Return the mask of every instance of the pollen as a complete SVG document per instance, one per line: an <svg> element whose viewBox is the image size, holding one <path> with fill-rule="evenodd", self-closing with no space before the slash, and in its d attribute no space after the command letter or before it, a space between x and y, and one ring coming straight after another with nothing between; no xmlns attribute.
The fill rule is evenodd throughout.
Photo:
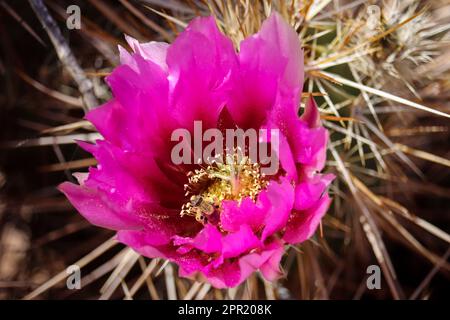
<svg viewBox="0 0 450 320"><path fill-rule="evenodd" d="M250 157L244 156L235 150L233 155L226 154L225 163L218 162L214 160L206 167L195 170L188 173L188 183L184 187L186 191L186 196L189 197L189 201L183 205L180 214L182 216L186 215L195 217L197 221L203 224L207 222L216 223L219 219L222 201L227 200L235 200L239 202L244 198L249 197L255 202L259 192L267 186L267 181L262 173L260 164L251 161Z"/></svg>

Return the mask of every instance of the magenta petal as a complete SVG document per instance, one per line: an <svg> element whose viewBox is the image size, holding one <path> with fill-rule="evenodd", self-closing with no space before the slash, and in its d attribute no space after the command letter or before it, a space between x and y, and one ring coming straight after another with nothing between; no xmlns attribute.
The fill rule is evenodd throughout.
<svg viewBox="0 0 450 320"><path fill-rule="evenodd" d="M86 185L91 188L95 189L99 188L105 191L111 199L120 196L127 200L132 199L136 201L149 202L160 201L164 200L174 202L181 201L183 194L183 188L178 186L163 173L153 158L142 153L127 152L105 141L97 141L97 144L88 146L99 163L96 168L90 168L89 178L86 181Z"/></svg>
<svg viewBox="0 0 450 320"><path fill-rule="evenodd" d="M180 265L180 276L188 276L195 272L203 269L205 265L200 255L194 252L190 252L182 255L178 254L173 247L165 244L171 239L168 237L162 237L156 233L145 231L138 231L122 230L117 233L117 240L132 248L141 255L151 258L165 258Z"/></svg>
<svg viewBox="0 0 450 320"><path fill-rule="evenodd" d="M137 69L132 69L127 65L123 65L115 69L113 73L106 78L112 89L115 99L89 112L85 117L93 123L106 140L122 148L129 150L154 150L160 152L165 150L161 141L166 141L165 144L168 149L167 141L173 127L177 126L168 108L169 83L166 76L160 67L149 61L145 60L136 54L133 59Z"/></svg>
<svg viewBox="0 0 450 320"><path fill-rule="evenodd" d="M265 262L260 265L260 270L266 280L273 281L281 276L282 272L280 270L280 263L282 256L284 252L284 246L277 242L270 248L270 254Z"/></svg>
<svg viewBox="0 0 450 320"><path fill-rule="evenodd" d="M269 122L266 126L262 127L267 130L267 136L260 137L260 142L266 143L271 142L271 130L278 130L278 139L279 143L278 150L271 150L276 153L277 158L274 160L279 162L279 163L286 174L285 176L290 180L297 181L297 169L295 163L293 154L290 146L288 140L281 130L273 123Z"/></svg>
<svg viewBox="0 0 450 320"><path fill-rule="evenodd" d="M244 40L241 44L241 49L239 56L240 69L233 80L234 87L231 92L230 99L227 106L233 119L239 127L246 128L258 128L263 122L275 101L277 94L279 78L284 71L286 64L286 60L278 55L276 45L268 42L260 38L258 34Z"/></svg>
<svg viewBox="0 0 450 320"><path fill-rule="evenodd" d="M316 171L321 171L325 165L326 155L326 149L328 138L328 133L325 128L321 127L309 129L306 124L302 123L297 129L294 136L297 140L296 149L294 153L295 160L305 165L310 167Z"/></svg>
<svg viewBox="0 0 450 320"><path fill-rule="evenodd" d="M177 263L179 267L179 275L183 277L188 277L198 273L205 274L208 268L208 261L202 253L192 251L182 255L178 255L170 260Z"/></svg>
<svg viewBox="0 0 450 320"><path fill-rule="evenodd" d="M240 229L241 225L247 225L251 227L255 231L259 230L264 220L266 209L259 205L254 203L253 200L247 197L241 201L240 205L235 201L224 201L222 204L222 212L220 218L221 222L221 226L227 231L232 232L236 232Z"/></svg>
<svg viewBox="0 0 450 320"><path fill-rule="evenodd" d="M287 179L283 178L280 183L271 182L268 186L266 192L262 192L259 198L263 202L270 203L268 212L266 213L265 224L261 237L263 241L268 237L285 226L292 209L294 201L294 189L291 183Z"/></svg>
<svg viewBox="0 0 450 320"><path fill-rule="evenodd" d="M66 182L59 185L59 190L63 192L75 208L91 223L98 226L114 230L127 229L136 229L142 227L141 222L138 217L126 212L123 207L117 206L116 208L113 202L108 201L107 197L100 192L67 182Z"/></svg>
<svg viewBox="0 0 450 320"><path fill-rule="evenodd" d="M312 128L304 121L299 119L295 113L290 109L284 108L276 108L271 115L271 120L269 121L276 123L277 127L282 128L282 132L287 139L295 162L307 166L310 170L308 171L321 171L325 165L326 155L326 150L328 138L328 133L326 129L321 126Z"/></svg>
<svg viewBox="0 0 450 320"><path fill-rule="evenodd" d="M315 206L308 209L304 211L298 211L294 212L286 227L286 231L283 237L283 240L289 243L293 244L300 243L308 239L313 235L319 224L322 218L326 212L331 202L331 200L326 193L316 204Z"/></svg>
<svg viewBox="0 0 450 320"><path fill-rule="evenodd" d="M222 247L222 236L215 226L208 224L195 238L193 243L194 247L205 252L210 253L217 252L221 251Z"/></svg>
<svg viewBox="0 0 450 320"><path fill-rule="evenodd" d="M190 251L190 249L195 248L204 252L209 253L220 252L222 249L222 236L215 226L208 224L193 238L176 236L173 237L174 245L178 246L182 246L181 250L178 250L178 252L182 252L184 253Z"/></svg>
<svg viewBox="0 0 450 320"><path fill-rule="evenodd" d="M311 95L306 104L305 110L302 115L301 118L309 127L310 128L317 128L321 126L320 114L314 99Z"/></svg>
<svg viewBox="0 0 450 320"><path fill-rule="evenodd" d="M241 276L240 282L242 282L246 280L253 272L257 271L263 262L263 261L267 259L262 257L261 254L257 253L251 253L247 255L246 255L239 259L240 273L240 278Z"/></svg>
<svg viewBox="0 0 450 320"><path fill-rule="evenodd" d="M132 248L137 252L147 257L152 258L158 257L169 258L172 254L170 250L165 246L160 244L167 242L167 239L161 239L159 235L155 235L155 234L144 231L120 230L117 234L117 240L122 243Z"/></svg>
<svg viewBox="0 0 450 320"><path fill-rule="evenodd" d="M139 43L139 41L127 35L126 34L125 38L128 44L134 52L138 54L144 58L160 66L163 70L167 71L167 66L166 59L167 51L169 47L169 44L162 42L154 42L154 41L146 43ZM126 65L129 61L126 55L124 53L123 56L121 54L121 63ZM125 61L122 59L125 58Z"/></svg>
<svg viewBox="0 0 450 320"><path fill-rule="evenodd" d="M224 258L236 257L245 252L251 249L259 247L261 243L259 239L255 235L249 226L243 224L240 229L236 233L231 233L223 237L223 254Z"/></svg>
<svg viewBox="0 0 450 320"><path fill-rule="evenodd" d="M234 287L238 285L243 281L241 277L240 267L238 261L234 261L226 260L220 267L216 268L209 266L207 268L203 268L202 272L208 281L213 287L218 288L227 288Z"/></svg>
<svg viewBox="0 0 450 320"><path fill-rule="evenodd" d="M177 119L184 128L192 128L194 120L202 120L204 128L214 127L217 122L221 109L226 101L226 88L229 82L230 75L237 66L237 58L231 41L220 32L213 18L197 18L192 21L183 33L181 33L168 50L167 59L170 74L169 79L171 86L171 104L174 111L178 115Z"/></svg>
<svg viewBox="0 0 450 320"><path fill-rule="evenodd" d="M296 105L303 85L303 55L297 33L283 19L278 13L273 13L263 24L260 32L246 39L241 43L239 56L240 68L235 80L236 87L232 90L229 105L230 112L233 118L239 126L244 128L253 127L259 127L273 107L275 102L281 99L287 99L290 107Z"/></svg>
<svg viewBox="0 0 450 320"><path fill-rule="evenodd" d="M170 241L170 236L163 232L159 232L155 229L147 229L145 230L122 230L118 232L117 239L121 242L125 243L133 247L152 246L162 246L168 244Z"/></svg>
<svg viewBox="0 0 450 320"><path fill-rule="evenodd" d="M297 90L303 88L303 54L298 35L288 23L283 19L279 13L273 12L269 18L264 22L258 35L265 41L273 44L277 49L279 54L288 60L281 79L281 86L282 90Z"/></svg>
<svg viewBox="0 0 450 320"><path fill-rule="evenodd" d="M295 201L294 208L297 210L303 210L308 209L314 205L315 205L322 195L335 176L332 174L321 175L317 174L311 179L305 180L301 182L296 186L295 193Z"/></svg>
<svg viewBox="0 0 450 320"><path fill-rule="evenodd" d="M127 65L136 71L137 70L135 62L131 55L126 49L119 45L118 48L119 52L120 64L123 65Z"/></svg>
<svg viewBox="0 0 450 320"><path fill-rule="evenodd" d="M286 178L292 181L296 181L297 179L297 173L296 166L294 162L294 158L292 153L291 148L285 136L280 131L279 138L280 138L279 145L279 153L278 157L282 168L285 170L286 174Z"/></svg>
<svg viewBox="0 0 450 320"><path fill-rule="evenodd" d="M114 98L106 103L100 106L95 108L86 115L86 119L90 121L102 135L105 138L117 145L121 145L121 138L118 133L122 124L118 121L122 118L120 117L116 117L117 111L121 112L120 111L121 106L119 104Z"/></svg>
<svg viewBox="0 0 450 320"><path fill-rule="evenodd" d="M231 93L230 100L227 106L233 119L239 127L246 128L257 128L262 124L266 117L268 112L272 107L275 101L277 92L278 76L284 69L285 65L285 61L276 54L276 48L257 38L250 38L241 43L241 51L239 56L241 68L233 82L235 85ZM270 68L266 67L270 64Z"/></svg>
<svg viewBox="0 0 450 320"><path fill-rule="evenodd" d="M284 251L283 244L279 241L274 241L263 249L261 253L251 253L241 258L240 258L239 262L241 270L241 281L243 281L250 275L254 272L259 269L265 278L269 281L273 281L281 275L280 268L279 264Z"/></svg>
<svg viewBox="0 0 450 320"><path fill-rule="evenodd" d="M242 200L241 205L237 206L236 202L232 201L223 201L223 211L221 215L221 222L222 226L225 230L235 232L244 225L248 226L255 231L259 231L261 226L265 226L262 233L262 238L263 242L266 238L282 228L287 221L294 202L294 190L289 180L283 178L280 183L273 181L269 184L266 190L262 191L258 197L256 204L249 197Z"/></svg>

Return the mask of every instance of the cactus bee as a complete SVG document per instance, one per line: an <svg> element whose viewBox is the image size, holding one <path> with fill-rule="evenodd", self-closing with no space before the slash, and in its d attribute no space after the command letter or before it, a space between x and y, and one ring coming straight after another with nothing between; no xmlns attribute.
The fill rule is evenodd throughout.
<svg viewBox="0 0 450 320"><path fill-rule="evenodd" d="M200 195L192 195L190 200L187 204L183 206L181 214L182 216L186 214L189 215L194 216L197 221L203 224L207 223L209 217L218 209L218 205L215 204L215 202L205 198Z"/></svg>

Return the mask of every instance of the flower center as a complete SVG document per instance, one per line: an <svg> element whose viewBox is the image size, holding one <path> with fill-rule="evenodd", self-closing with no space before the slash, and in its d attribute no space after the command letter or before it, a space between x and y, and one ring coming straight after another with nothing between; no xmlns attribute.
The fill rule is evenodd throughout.
<svg viewBox="0 0 450 320"><path fill-rule="evenodd" d="M250 158L246 156L240 156L240 153L236 152L232 155L226 155L226 159L225 163L217 162L214 159L206 168L202 168L188 173L188 184L184 185L186 192L186 196L190 196L190 201L183 205L180 214L182 216L186 215L193 216L199 222L203 224L210 222L217 225L220 216L221 204L223 200L234 200L241 201L244 197L249 197L255 201L258 194L268 183L263 175L260 171L260 164L252 162Z"/></svg>

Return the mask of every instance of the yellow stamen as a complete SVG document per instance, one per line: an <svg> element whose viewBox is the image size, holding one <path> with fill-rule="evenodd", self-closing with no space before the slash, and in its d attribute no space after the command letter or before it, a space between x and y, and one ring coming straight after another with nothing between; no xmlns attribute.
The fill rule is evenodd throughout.
<svg viewBox="0 0 450 320"><path fill-rule="evenodd" d="M198 222L205 223L214 212L220 212L222 200L234 200L241 201L244 197L249 197L254 200L262 189L266 187L267 183L260 171L260 164L254 163L247 156L242 156L236 152L232 155L227 155L225 163L218 162L214 161L205 168L198 169L193 172L188 172L188 184L185 184L186 196L191 196L189 202L183 205L180 214L182 216L187 215L195 217Z"/></svg>

